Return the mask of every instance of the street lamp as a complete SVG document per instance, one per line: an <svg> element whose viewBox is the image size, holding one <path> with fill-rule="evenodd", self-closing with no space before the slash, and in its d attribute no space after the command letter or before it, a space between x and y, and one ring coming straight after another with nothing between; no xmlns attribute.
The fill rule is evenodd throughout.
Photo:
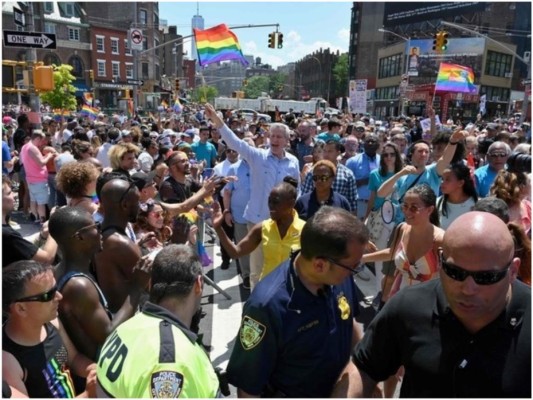
<svg viewBox="0 0 533 400"><path fill-rule="evenodd" d="M379 27L378 31L384 33L388 33L393 35L407 42L407 46L408 48L405 57L404 66L405 64L405 70L404 74L407 78L408 76L408 66L411 37L405 37L394 32ZM400 115L404 115L404 96L401 95L401 89L400 92L400 97L399 99L400 103L399 107L400 111ZM402 82L402 78L400 81L400 86Z"/></svg>

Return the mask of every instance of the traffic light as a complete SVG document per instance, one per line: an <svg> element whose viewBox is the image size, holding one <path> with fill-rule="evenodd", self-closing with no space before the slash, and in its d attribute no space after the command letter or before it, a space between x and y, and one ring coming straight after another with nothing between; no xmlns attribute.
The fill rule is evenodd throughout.
<svg viewBox="0 0 533 400"><path fill-rule="evenodd" d="M439 31L441 32L438 32L434 35L433 48L434 51L439 52L446 51L448 46L448 33L444 31Z"/></svg>
<svg viewBox="0 0 533 400"><path fill-rule="evenodd" d="M275 48L275 46L276 32L273 32L269 34L268 47L271 48Z"/></svg>
<svg viewBox="0 0 533 400"><path fill-rule="evenodd" d="M89 76L91 80L94 80L94 71L95 70L91 69L89 71Z"/></svg>
<svg viewBox="0 0 533 400"><path fill-rule="evenodd" d="M33 70L33 81L35 90L40 91L52 91L54 88L53 66L35 66Z"/></svg>
<svg viewBox="0 0 533 400"><path fill-rule="evenodd" d="M283 33L277 33L278 37L277 44L277 48L280 49L283 47Z"/></svg>
<svg viewBox="0 0 533 400"><path fill-rule="evenodd" d="M178 91L180 90L180 83L179 79L175 79L175 90Z"/></svg>

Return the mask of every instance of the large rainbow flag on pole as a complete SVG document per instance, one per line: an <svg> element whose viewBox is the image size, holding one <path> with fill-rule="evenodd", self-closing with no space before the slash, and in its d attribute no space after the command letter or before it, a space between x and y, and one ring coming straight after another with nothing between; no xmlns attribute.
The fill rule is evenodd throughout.
<svg viewBox="0 0 533 400"><path fill-rule="evenodd" d="M221 24L205 30L194 29L194 33L198 56L198 60L201 67L209 64L227 60L238 60L244 65L249 65L248 61L244 57L237 37L225 24Z"/></svg>
<svg viewBox="0 0 533 400"><path fill-rule="evenodd" d="M437 77L435 88L435 91L458 92L476 94L478 90L474 83L474 74L472 69L468 67L454 64L445 63L441 63Z"/></svg>

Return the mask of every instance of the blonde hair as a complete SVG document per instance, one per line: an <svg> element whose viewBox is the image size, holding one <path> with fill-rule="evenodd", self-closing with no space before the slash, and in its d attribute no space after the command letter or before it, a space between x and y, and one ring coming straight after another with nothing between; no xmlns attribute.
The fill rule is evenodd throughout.
<svg viewBox="0 0 533 400"><path fill-rule="evenodd" d="M120 143L112 146L108 153L110 164L113 169L120 169L120 163L124 156L128 153L133 153L137 156L140 152L140 149L132 143Z"/></svg>
<svg viewBox="0 0 533 400"><path fill-rule="evenodd" d="M505 170L500 170L497 175L490 189L490 193L491 195L501 199L506 202L508 206L519 204L521 200L521 191L523 185L527 184L527 177L522 173L516 173Z"/></svg>

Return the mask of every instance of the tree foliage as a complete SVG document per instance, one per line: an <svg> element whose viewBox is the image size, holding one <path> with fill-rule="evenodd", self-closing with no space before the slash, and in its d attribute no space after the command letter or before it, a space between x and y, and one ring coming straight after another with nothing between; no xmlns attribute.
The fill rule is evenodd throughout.
<svg viewBox="0 0 533 400"><path fill-rule="evenodd" d="M214 98L218 96L218 91L216 87L210 86L198 86L193 90L191 94L191 98L193 102L202 103L208 102L212 103L214 102Z"/></svg>
<svg viewBox="0 0 533 400"><path fill-rule="evenodd" d="M40 94L41 101L50 105L52 109L57 109L75 111L76 109L77 103L75 95L76 89L71 83L76 79L71 73L73 66L66 64L59 65L53 65L54 71L53 75L54 77L54 90Z"/></svg>
<svg viewBox="0 0 533 400"><path fill-rule="evenodd" d="M254 99L259 97L264 92L269 93L270 78L266 76L256 76L248 79L248 84L244 87L245 97Z"/></svg>
<svg viewBox="0 0 533 400"><path fill-rule="evenodd" d="M345 54L341 54L333 68L333 74L336 87L336 95L340 97L341 96L346 96L348 92L348 68L349 70L348 61L348 53L343 53Z"/></svg>
<svg viewBox="0 0 533 400"><path fill-rule="evenodd" d="M278 93L283 91L284 85L287 79L287 75L285 74L280 73L276 73L270 76L269 89L272 93Z"/></svg>

